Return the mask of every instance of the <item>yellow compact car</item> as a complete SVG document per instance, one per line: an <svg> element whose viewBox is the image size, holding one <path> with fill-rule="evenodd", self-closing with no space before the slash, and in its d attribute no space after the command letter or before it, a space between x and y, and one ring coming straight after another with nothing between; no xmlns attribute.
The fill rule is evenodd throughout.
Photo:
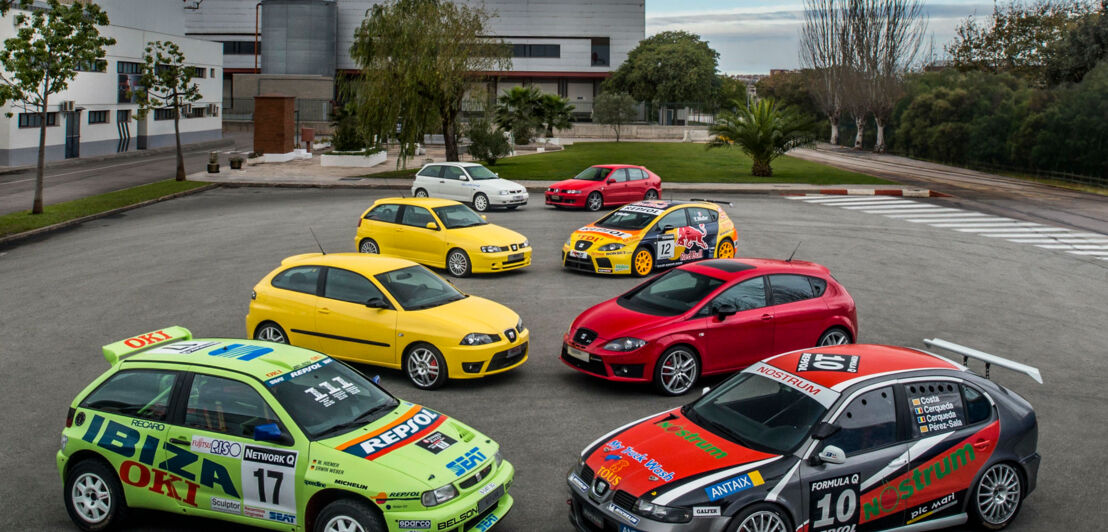
<svg viewBox="0 0 1108 532"><path fill-rule="evenodd" d="M377 201L363 213L358 225L355 242L356 248L363 253L393 255L438 268L444 268L455 277L464 277L472 273L488 273L519 269L531 264L531 247L529 241L519 233L487 222L484 217L457 201L429 198L386 198Z"/></svg>
<svg viewBox="0 0 1108 532"><path fill-rule="evenodd" d="M651 200L630 204L613 211L594 223L576 230L563 245L563 268L597 273L647 275L657 268L669 267L701 259L734 257L737 240L737 230L727 214L716 203L696 201L691 202Z"/></svg>
<svg viewBox="0 0 1108 532"><path fill-rule="evenodd" d="M330 254L313 253L288 257L254 287L246 320L247 334L253 338L314 349L337 358L402 370L418 388L436 389L450 379L473 379L514 369L527 361L529 333L518 314L501 304L479 297L465 294L428 269L409 260L352 253Z"/></svg>

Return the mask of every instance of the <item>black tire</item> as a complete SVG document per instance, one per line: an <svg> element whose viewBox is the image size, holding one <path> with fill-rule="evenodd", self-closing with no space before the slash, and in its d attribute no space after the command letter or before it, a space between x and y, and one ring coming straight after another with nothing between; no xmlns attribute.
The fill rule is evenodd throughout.
<svg viewBox="0 0 1108 532"><path fill-rule="evenodd" d="M472 263L467 253L463 250L458 248L454 248L447 253L446 260L446 269L452 276L461 278L469 276L472 272Z"/></svg>
<svg viewBox="0 0 1108 532"><path fill-rule="evenodd" d="M585 206L586 209L591 212L595 212L601 210L603 207L603 198L600 192L593 191L595 192L590 193L586 199Z"/></svg>
<svg viewBox="0 0 1108 532"><path fill-rule="evenodd" d="M350 498L342 498L334 501L326 505L315 518L312 528L313 532L324 532L342 530L356 530L360 528L362 532L387 532L387 528L381 518L371 506L366 501Z"/></svg>
<svg viewBox="0 0 1108 532"><path fill-rule="evenodd" d="M701 367L699 357L695 350L689 346L679 344L668 349L660 356L655 364L653 380L652 382L656 390L662 395L671 396L683 395L693 388L700 377Z"/></svg>
<svg viewBox="0 0 1108 532"><path fill-rule="evenodd" d="M87 459L73 465L68 472L64 485L63 497L68 514L77 527L85 531L103 531L115 528L126 519L127 506L121 484L114 471L104 462L97 459Z"/></svg>
<svg viewBox="0 0 1108 532"><path fill-rule="evenodd" d="M372 238L367 238L362 240L359 244L359 253L374 254L380 254L380 249L378 244Z"/></svg>
<svg viewBox="0 0 1108 532"><path fill-rule="evenodd" d="M514 210L518 208L520 206L518 205L509 205L504 207L508 210Z"/></svg>
<svg viewBox="0 0 1108 532"><path fill-rule="evenodd" d="M847 344L854 343L850 333L845 328L836 326L830 328L823 333L821 335L816 345L818 347Z"/></svg>
<svg viewBox="0 0 1108 532"><path fill-rule="evenodd" d="M442 387L448 379L448 369L444 358L440 351L431 344L423 343L417 343L409 347L403 358L403 371L410 381L418 388L426 390L433 390Z"/></svg>
<svg viewBox="0 0 1108 532"><path fill-rule="evenodd" d="M287 333L277 323L270 321L265 321L256 328L254 335L254 340L259 340L282 344L290 344Z"/></svg>
<svg viewBox="0 0 1108 532"><path fill-rule="evenodd" d="M659 199L660 195L658 191L653 189L648 189L644 196L644 200L654 200Z"/></svg>
<svg viewBox="0 0 1108 532"><path fill-rule="evenodd" d="M1026 483L1021 469L1013 463L1001 462L992 465L982 474L973 490L969 503L971 520L979 528L986 530L1000 530L1005 528L1018 516L1026 490Z"/></svg>
<svg viewBox="0 0 1108 532"><path fill-rule="evenodd" d="M487 212L490 208L490 204L487 196L483 193L478 193L474 195L472 203L475 211L480 212Z"/></svg>
<svg viewBox="0 0 1108 532"><path fill-rule="evenodd" d="M734 517L726 528L727 532L737 532L751 530L755 530L767 532L790 532L794 530L789 517L780 507L767 503L756 503L745 508ZM770 524L776 521L776 525L766 528L751 526L758 523Z"/></svg>
<svg viewBox="0 0 1108 532"><path fill-rule="evenodd" d="M417 197L429 197L429 195L425 189L420 188L415 190L414 196Z"/></svg>

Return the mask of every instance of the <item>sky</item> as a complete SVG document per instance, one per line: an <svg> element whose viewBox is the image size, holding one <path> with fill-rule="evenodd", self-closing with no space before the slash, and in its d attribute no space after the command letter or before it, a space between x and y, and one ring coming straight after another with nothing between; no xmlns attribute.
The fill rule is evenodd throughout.
<svg viewBox="0 0 1108 532"><path fill-rule="evenodd" d="M646 0L646 36L669 30L683 30L698 34L720 53L719 71L730 74L766 74L771 69L791 69L800 67L799 50L799 36L803 19L802 10L804 3L799 0ZM930 42L934 42L935 54L941 56L945 44L951 41L956 26L966 17L975 14L982 18L992 13L993 3L989 0L924 0L924 6L929 18L928 33L933 37L924 48L930 49Z"/></svg>

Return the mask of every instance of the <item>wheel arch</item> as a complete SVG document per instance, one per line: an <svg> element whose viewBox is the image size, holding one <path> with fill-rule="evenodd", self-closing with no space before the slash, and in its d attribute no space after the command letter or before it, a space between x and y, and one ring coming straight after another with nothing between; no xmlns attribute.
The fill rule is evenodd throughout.
<svg viewBox="0 0 1108 532"><path fill-rule="evenodd" d="M251 338L255 337L260 329L267 324L272 324L276 326L285 332L286 340L288 339L288 333L279 323L272 319L264 319L259 321L251 333Z"/></svg>
<svg viewBox="0 0 1108 532"><path fill-rule="evenodd" d="M107 458L95 451L87 449L82 449L71 454L67 459L63 474L63 483L68 479L71 471L77 464L87 461L96 461L101 463L106 466L109 470L113 471L118 479L118 473L115 468Z"/></svg>
<svg viewBox="0 0 1108 532"><path fill-rule="evenodd" d="M758 504L772 506L779 510L791 523L792 529L797 529L797 524L805 521L804 516L786 500L780 497L770 500L766 495L759 498L742 498L734 502L723 510L722 514L728 518L726 530L731 530L731 526L735 525L734 520L737 515L751 506Z"/></svg>
<svg viewBox="0 0 1108 532"><path fill-rule="evenodd" d="M822 335L832 329L836 329L837 328L845 330L850 337L851 343L857 343L857 331L853 324L844 316L833 316L824 322L824 323L816 339L817 342Z"/></svg>
<svg viewBox="0 0 1108 532"><path fill-rule="evenodd" d="M655 355L649 358L647 361L648 368L644 368L644 375L648 374L647 369L649 369L649 374L652 375L662 355L671 348L683 346L689 349L699 362L701 375L704 375L704 369L703 356L700 349L695 344L695 339L691 333L678 333L662 338L657 341L657 347Z"/></svg>
<svg viewBox="0 0 1108 532"><path fill-rule="evenodd" d="M304 516L304 529L309 531L313 529L317 515L329 504L338 500L345 499L358 499L368 502L368 506L372 508L375 515L385 522L384 515L378 506L366 495L342 489L334 488L325 488L312 495L305 505Z"/></svg>

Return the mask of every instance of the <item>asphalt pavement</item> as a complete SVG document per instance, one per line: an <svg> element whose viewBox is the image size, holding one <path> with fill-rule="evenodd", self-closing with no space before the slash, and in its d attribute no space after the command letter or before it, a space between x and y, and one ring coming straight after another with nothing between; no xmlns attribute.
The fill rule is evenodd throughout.
<svg viewBox="0 0 1108 532"><path fill-rule="evenodd" d="M99 346L139 333L174 324L189 327L196 335L242 337L251 286L289 255L315 251L311 227L327 251L353 251L356 219L368 204L389 191L239 188L219 189L119 214L0 251L0 469L0 530L75 530L66 514L54 459L68 404L86 384L107 368ZM1108 261L842 208L834 208L773 196L732 196L728 213L739 225L739 255L784 258L801 242L796 258L826 264L859 305L860 341L923 347L922 338L938 337L1040 367L1046 384L995 368L993 378L1027 398L1038 411L1042 460L1038 489L1028 499L1012 530L1085 530L1108 521L1108 509L1099 496L1108 486L1102 471L1108 426L1102 422L1108 391L1101 383L1108 372L1105 302L1108 298ZM592 213L554 210L533 204L513 212L490 212L488 220L525 233L535 245L535 264L519 272L455 280L460 289L504 303L519 312L532 333L531 359L509 374L472 382L452 382L434 393L414 389L399 372L365 367L396 395L432 407L472 425L499 441L518 471L512 490L517 505L496 531L568 530L565 476L582 447L614 427L693 399L657 397L647 386L614 385L570 370L557 359L561 336L576 314L633 286L637 280L568 273L559 268L560 247L572 230L597 218ZM216 522L142 512L131 530L232 530ZM919 199L942 207L950 199Z"/></svg>

